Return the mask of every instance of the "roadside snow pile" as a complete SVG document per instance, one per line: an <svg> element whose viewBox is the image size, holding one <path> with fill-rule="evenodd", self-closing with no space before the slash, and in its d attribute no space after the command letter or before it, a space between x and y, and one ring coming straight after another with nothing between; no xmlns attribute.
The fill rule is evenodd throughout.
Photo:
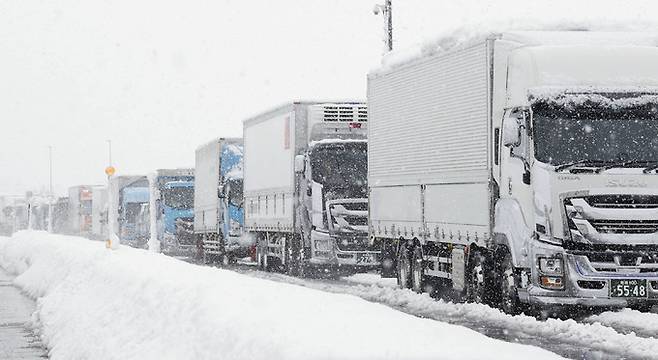
<svg viewBox="0 0 658 360"><path fill-rule="evenodd" d="M329 359L514 358L553 359L558 356L542 349L495 340L463 327L411 316L382 305L370 303L350 295L332 294L289 284L260 279L214 268L196 266L161 255L124 247L116 251L106 250L103 244L74 237L51 235L41 232L21 232L9 239L0 239L0 266L18 275L14 282L32 296L40 298L33 318L41 330L42 341L48 346L51 359L187 359Z"/></svg>
<svg viewBox="0 0 658 360"><path fill-rule="evenodd" d="M658 336L658 314L654 313L643 313L639 311L628 309L623 309L619 311L609 311L596 315L591 316L585 320L591 323L598 323L609 326L624 332L634 332L646 336L654 338Z"/></svg>

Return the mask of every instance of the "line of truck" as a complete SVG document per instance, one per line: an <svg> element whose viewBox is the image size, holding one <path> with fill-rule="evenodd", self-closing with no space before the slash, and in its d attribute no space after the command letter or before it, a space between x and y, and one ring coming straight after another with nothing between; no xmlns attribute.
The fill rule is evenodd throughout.
<svg viewBox="0 0 658 360"><path fill-rule="evenodd" d="M118 220L112 231L132 246L145 247L156 233L165 253L193 253L206 262L228 263L247 257L262 270L286 272L300 277L319 272L333 274L378 269L383 277L396 277L400 287L417 291L445 292L472 301L495 305L511 315L530 307L582 306L631 307L645 310L658 303L658 68L658 38L657 34L572 31L529 31L491 34L455 44L429 47L411 59L393 58L368 74L367 101L294 101L243 121L243 138L218 138L197 148L194 169L160 170L153 176L113 176L109 188L110 216ZM73 203L76 228L93 227L93 206L81 188Z"/></svg>

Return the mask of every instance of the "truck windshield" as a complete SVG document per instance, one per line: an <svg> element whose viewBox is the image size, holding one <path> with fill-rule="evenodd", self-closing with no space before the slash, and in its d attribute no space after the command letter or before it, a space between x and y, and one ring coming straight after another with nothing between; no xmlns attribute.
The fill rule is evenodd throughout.
<svg viewBox="0 0 658 360"><path fill-rule="evenodd" d="M194 204L194 191L192 187L173 187L175 188L164 189L164 195L165 205L172 208L181 209L188 209L193 208Z"/></svg>
<svg viewBox="0 0 658 360"><path fill-rule="evenodd" d="M242 207L243 199L243 183L242 179L230 179L228 181L229 187L228 200L231 205L238 207Z"/></svg>
<svg viewBox="0 0 658 360"><path fill-rule="evenodd" d="M365 197L367 193L367 142L345 142L343 143L320 144L315 147L310 154L312 175L314 181L323 185L326 191L325 195L329 198L346 198Z"/></svg>
<svg viewBox="0 0 658 360"><path fill-rule="evenodd" d="M565 107L554 104L541 103L533 105L533 128L536 160L553 165L560 165L578 162L613 163L618 162L631 162L646 163L658 160L658 104L646 104L639 106L611 108L600 104L586 103L576 106Z"/></svg>

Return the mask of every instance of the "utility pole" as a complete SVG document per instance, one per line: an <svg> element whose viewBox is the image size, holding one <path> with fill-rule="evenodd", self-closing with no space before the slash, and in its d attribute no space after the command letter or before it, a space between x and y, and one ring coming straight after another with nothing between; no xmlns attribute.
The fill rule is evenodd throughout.
<svg viewBox="0 0 658 360"><path fill-rule="evenodd" d="M386 52L392 51L393 47L393 41L392 12L392 0L385 0L385 2L383 5L379 4L376 4L373 9L373 12L375 15L382 14L384 18L384 24L385 38L384 40L386 48Z"/></svg>
<svg viewBox="0 0 658 360"><path fill-rule="evenodd" d="M54 194L53 189L53 173L52 150L52 146L48 145L49 153L49 184L48 207L48 232L51 233L53 232L53 211L52 206Z"/></svg>

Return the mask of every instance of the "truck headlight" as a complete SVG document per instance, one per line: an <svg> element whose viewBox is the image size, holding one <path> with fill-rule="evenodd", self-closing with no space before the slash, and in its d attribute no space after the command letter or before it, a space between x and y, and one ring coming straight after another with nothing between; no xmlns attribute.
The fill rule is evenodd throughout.
<svg viewBox="0 0 658 360"><path fill-rule="evenodd" d="M563 262L561 258L551 258L541 257L538 258L539 262L539 269L541 273L548 275L563 275Z"/></svg>
<svg viewBox="0 0 658 360"><path fill-rule="evenodd" d="M558 290L564 288L563 273L564 275L564 266L562 258L556 257L538 257L538 263L540 275L539 280L540 286L544 288Z"/></svg>

